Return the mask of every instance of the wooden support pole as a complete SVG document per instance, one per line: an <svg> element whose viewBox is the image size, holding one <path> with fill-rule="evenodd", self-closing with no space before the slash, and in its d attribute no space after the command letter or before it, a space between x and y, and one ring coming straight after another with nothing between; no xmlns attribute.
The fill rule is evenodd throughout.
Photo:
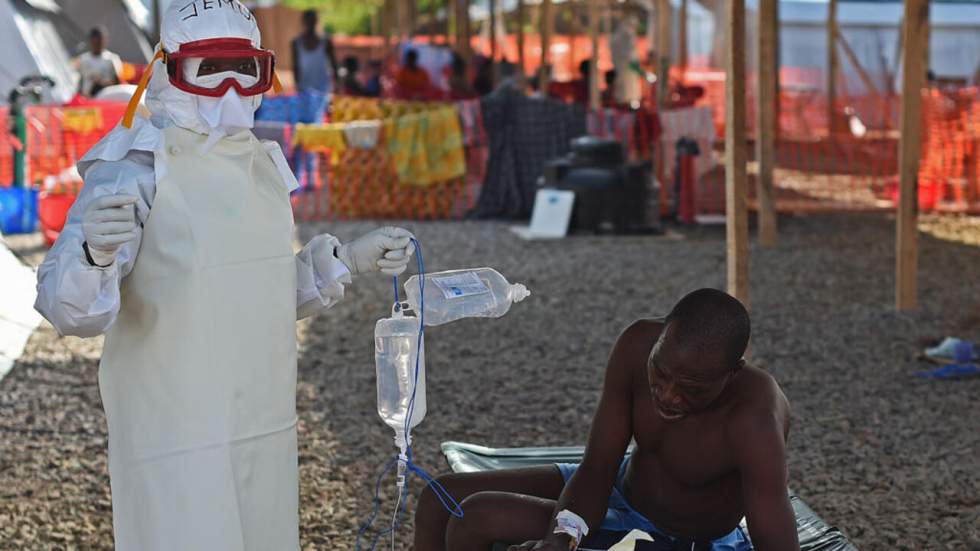
<svg viewBox="0 0 980 551"><path fill-rule="evenodd" d="M839 70L839 64L836 47L837 21L837 6L838 0L829 0L828 8L827 29L827 71L826 75L827 91L827 122L830 135L833 136L837 130L836 101L837 77Z"/></svg>
<svg viewBox="0 0 980 551"><path fill-rule="evenodd" d="M456 0L456 39L457 43L456 47L457 51L469 66L472 57L471 34L471 23L469 17L469 0Z"/></svg>
<svg viewBox="0 0 980 551"><path fill-rule="evenodd" d="M774 65L771 67L774 75L776 94L774 100L775 119L774 138L778 142L781 131L781 126L780 119L782 111L782 93L781 78L780 74L781 64L781 41L780 34L781 30L779 1L774 3L772 10L775 27L774 42Z"/></svg>
<svg viewBox="0 0 980 551"><path fill-rule="evenodd" d="M648 0L645 4L646 10L646 25L645 36L647 43L647 50L645 54L644 62L649 65L653 66L656 71L656 65L657 61L656 57L657 53L656 38L656 34L657 8L655 0Z"/></svg>
<svg viewBox="0 0 980 551"><path fill-rule="evenodd" d="M447 0L447 20L446 39L451 43L454 50L459 51L459 26L459 12L457 0Z"/></svg>
<svg viewBox="0 0 980 551"><path fill-rule="evenodd" d="M400 42L404 39L407 24L406 1L404 0L393 0L395 11L395 31L394 35L396 44Z"/></svg>
<svg viewBox="0 0 980 551"><path fill-rule="evenodd" d="M671 27L670 14L671 16L670 0L657 0L657 52L658 104L661 111L669 93L669 80L670 58L671 36L670 31Z"/></svg>
<svg viewBox="0 0 980 551"><path fill-rule="evenodd" d="M497 0L489 0L489 30L490 52L491 74L491 79L494 85L499 81L498 75L499 65L497 61L498 46L497 41Z"/></svg>
<svg viewBox="0 0 980 551"><path fill-rule="evenodd" d="M682 68L687 68L688 64L688 0L681 0L679 12L678 35L678 65Z"/></svg>
<svg viewBox="0 0 980 551"><path fill-rule="evenodd" d="M418 19L419 5L413 0L406 0L407 23L406 36L406 40L411 40L415 35L418 25Z"/></svg>
<svg viewBox="0 0 980 551"><path fill-rule="evenodd" d="M921 150L921 94L925 70L922 49L928 40L929 0L905 0L903 67L901 116L901 134L899 148L900 186L896 230L896 308L901 311L914 309L917 305L917 257L918 175Z"/></svg>
<svg viewBox="0 0 980 551"><path fill-rule="evenodd" d="M384 43L383 57L386 58L390 55L391 51L392 36L394 31L392 8L392 0L384 0L382 10L380 14L381 32L383 36Z"/></svg>
<svg viewBox="0 0 980 551"><path fill-rule="evenodd" d="M551 58L550 51L554 17L552 11L552 0L542 0L539 15L540 38L541 42L541 61L539 67L539 92L546 95L548 90L551 74Z"/></svg>
<svg viewBox="0 0 980 551"><path fill-rule="evenodd" d="M589 108L592 110L598 110L600 106L599 79L598 69L599 47L599 42L598 37L601 24L600 17L600 4L601 0L588 0L588 28L591 45L591 55L589 61L589 73L588 77L589 93Z"/></svg>
<svg viewBox="0 0 980 551"><path fill-rule="evenodd" d="M726 70L725 144L726 206L727 276L727 292L749 307L748 267L748 216L746 200L747 192L745 127L746 123L745 42L745 0L726 0L726 46L725 50Z"/></svg>
<svg viewBox="0 0 980 551"><path fill-rule="evenodd" d="M527 58L524 52L524 25L527 21L527 11L524 6L524 0L517 0L517 86L521 91L522 94L527 92Z"/></svg>
<svg viewBox="0 0 980 551"><path fill-rule="evenodd" d="M777 221L773 189L773 177L775 161L776 117L776 100L778 93L775 71L763 69L777 66L776 37L778 30L778 22L776 18L776 6L779 0L760 0L758 10L759 23L758 28L759 41L758 52L758 86L756 116L756 155L758 163L757 193L758 201L759 242L763 247L775 247L777 240Z"/></svg>
<svg viewBox="0 0 980 551"><path fill-rule="evenodd" d="M526 90L526 65L525 42L525 35L524 30L526 19L526 12L524 0L517 0L517 35L516 35L518 54L518 71L517 80L518 86L523 94Z"/></svg>

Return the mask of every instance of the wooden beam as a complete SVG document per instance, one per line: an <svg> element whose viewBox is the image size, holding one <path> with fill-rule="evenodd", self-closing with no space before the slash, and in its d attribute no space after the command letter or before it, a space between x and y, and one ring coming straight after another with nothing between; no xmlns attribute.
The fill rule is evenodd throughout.
<svg viewBox="0 0 980 551"><path fill-rule="evenodd" d="M418 25L418 15L419 7L415 1L411 0L406 0L407 15L407 30L406 35L408 40L411 40L415 35Z"/></svg>
<svg viewBox="0 0 980 551"><path fill-rule="evenodd" d="M457 0L458 19L457 21L459 37L459 51L469 67L472 60L472 28L469 14L470 0Z"/></svg>
<svg viewBox="0 0 980 551"><path fill-rule="evenodd" d="M745 0L726 0L726 46L725 50L726 70L725 148L726 199L727 292L749 307L748 267L748 215L747 208L746 145L745 132L746 120L745 45Z"/></svg>
<svg viewBox="0 0 980 551"><path fill-rule="evenodd" d="M550 50L554 19L551 0L542 0L539 13L540 41L541 39L541 61L539 67L539 92L546 95L548 90L551 74L551 59Z"/></svg>
<svg viewBox="0 0 980 551"><path fill-rule="evenodd" d="M776 108L777 89L776 72L771 70L759 70L756 116L756 155L758 163L757 193L758 201L759 241L762 246L769 247L775 246L777 241L777 220L773 190L773 177L775 162ZM779 0L760 0L758 10L758 30L759 42L757 68L771 68L777 66L776 49L778 26L776 7Z"/></svg>
<svg viewBox="0 0 980 551"><path fill-rule="evenodd" d="M645 53L645 63L650 65L656 68L657 60L656 30L657 24L657 8L655 0L648 0L646 3L646 27L645 36L647 40L647 50Z"/></svg>
<svg viewBox="0 0 980 551"><path fill-rule="evenodd" d="M384 50L383 55L386 59L391 53L391 46L395 25L393 25L392 0L384 0L383 7L381 14L381 30L384 40Z"/></svg>
<svg viewBox="0 0 980 551"><path fill-rule="evenodd" d="M678 65L683 68L688 67L688 0L681 0L679 12L678 35Z"/></svg>
<svg viewBox="0 0 980 551"><path fill-rule="evenodd" d="M407 8L405 0L393 0L395 11L395 42L396 44L400 42L404 39L405 33L407 26Z"/></svg>
<svg viewBox="0 0 980 551"><path fill-rule="evenodd" d="M837 77L839 70L839 63L836 46L837 24L837 8L838 0L829 0L828 8L827 27L827 71L826 75L827 91L827 115L828 127L831 137L837 132L836 99L837 81Z"/></svg>
<svg viewBox="0 0 980 551"><path fill-rule="evenodd" d="M499 81L498 75L499 65L497 61L498 46L497 41L497 0L489 0L489 30L490 52L491 74L491 79L494 85Z"/></svg>
<svg viewBox="0 0 980 551"><path fill-rule="evenodd" d="M657 0L657 52L658 104L662 110L665 101L669 90L670 51L671 44L671 36L670 31L671 27L670 14L671 16L670 0Z"/></svg>
<svg viewBox="0 0 980 551"><path fill-rule="evenodd" d="M526 90L526 65L525 42L525 37L524 28L526 20L526 13L524 0L517 0L517 33L516 37L517 41L518 57L518 71L517 80L518 86L523 94Z"/></svg>
<svg viewBox="0 0 980 551"><path fill-rule="evenodd" d="M451 43L454 50L458 52L459 50L459 10L457 0L447 0L447 23L446 38Z"/></svg>
<svg viewBox="0 0 980 551"><path fill-rule="evenodd" d="M901 136L899 146L900 187L896 229L896 309L901 310L911 310L917 307L917 257L918 175L921 150L921 95L925 70L922 49L928 40L929 0L905 0L903 67L901 116Z"/></svg>
<svg viewBox="0 0 980 551"><path fill-rule="evenodd" d="M878 95L878 90L872 79L860 62L856 55L838 28L836 34L836 38L849 61L859 75L868 92L876 96Z"/></svg>
<svg viewBox="0 0 980 551"><path fill-rule="evenodd" d="M780 72L781 66L781 41L780 34L781 30L780 19L780 11L779 2L776 1L773 8L775 24L774 45L774 65L772 69L774 75L776 94L774 100L775 118L774 139L778 141L780 136L781 128L780 117L782 112L781 93L782 88Z"/></svg>
<svg viewBox="0 0 980 551"><path fill-rule="evenodd" d="M598 110L600 106L599 79L598 69L599 47L598 35L601 24L600 17L600 4L601 0L588 0L588 28L591 45L591 53L589 61L589 73L588 77L589 93L589 106L591 110Z"/></svg>

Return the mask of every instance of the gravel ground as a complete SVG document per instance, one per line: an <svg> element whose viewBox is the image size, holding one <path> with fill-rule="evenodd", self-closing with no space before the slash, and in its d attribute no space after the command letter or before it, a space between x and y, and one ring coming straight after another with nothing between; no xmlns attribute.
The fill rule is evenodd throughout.
<svg viewBox="0 0 980 551"><path fill-rule="evenodd" d="M949 382L919 380L911 375L930 366L915 359L924 341L952 333L980 341L980 225L972 218L925 217L921 237L920 309L912 315L893 312L894 224L883 215L782 218L780 247L770 251L752 246L753 361L767 368L782 385L793 406L794 426L789 449L791 486L827 521L842 528L860 549L980 549L980 437L978 431L980 379ZM415 432L417 462L433 474L447 470L437 446L446 439L463 440L494 446L581 444L596 403L605 359L618 332L636 318L664 313L685 292L701 286L724 287L724 231L720 228L685 229L659 238L577 237L557 243L525 243L512 236L501 223L409 223L422 242L429 271L487 264L529 287L534 295L501 320L466 320L430 330L427 336L428 416ZM110 549L111 531L104 426L95 376L101 340L59 339L47 323L34 334L21 361L0 384L0 549ZM370 512L374 476L393 451L391 433L375 414L372 340L374 320L386 316L391 297L390 281L364 276L330 314L302 324L299 385L302 537L305 549L352 549L358 526ZM300 241L327 229L345 240L373 226L367 223L332 223L300 227ZM35 236L12 239L12 246L34 264L43 253ZM390 479L384 483L385 519L393 505ZM401 534L401 548L409 549L410 527Z"/></svg>

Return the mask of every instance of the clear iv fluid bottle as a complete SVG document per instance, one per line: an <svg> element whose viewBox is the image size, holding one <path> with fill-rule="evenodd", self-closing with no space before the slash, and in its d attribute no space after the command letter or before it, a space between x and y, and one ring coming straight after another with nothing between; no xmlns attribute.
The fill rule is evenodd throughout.
<svg viewBox="0 0 980 551"><path fill-rule="evenodd" d="M420 343L419 336L420 322L418 318L404 316L400 309L392 312L392 317L380 320L376 323L375 334L375 351L377 386L377 404L378 412L383 421L404 438L405 421L407 416L413 389L417 384L410 428L420 424L426 413L425 373L424 366L424 341ZM418 357L418 373L416 379L416 357Z"/></svg>
<svg viewBox="0 0 980 551"><path fill-rule="evenodd" d="M531 294L523 284L510 284L502 275L492 268L477 268L433 273L425 275L424 302L424 321L426 326L437 326L467 317L480 317L497 318L507 313L513 303L520 302ZM420 313L419 286L419 275L414 275L404 284L408 302L413 312Z"/></svg>

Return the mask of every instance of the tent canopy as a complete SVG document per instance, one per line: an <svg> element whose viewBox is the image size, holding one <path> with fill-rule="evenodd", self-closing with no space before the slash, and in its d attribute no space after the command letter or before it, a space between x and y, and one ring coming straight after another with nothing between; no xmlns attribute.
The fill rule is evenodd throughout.
<svg viewBox="0 0 980 551"><path fill-rule="evenodd" d="M31 75L45 75L53 79L56 84L52 99L56 101L68 101L77 87L77 75L71 65L71 58L59 32L58 23L62 16L56 5L52 7L35 0L29 3L24 0L0 0L0 45L5 53L0 63L0 103L6 103L9 92L25 77Z"/></svg>

